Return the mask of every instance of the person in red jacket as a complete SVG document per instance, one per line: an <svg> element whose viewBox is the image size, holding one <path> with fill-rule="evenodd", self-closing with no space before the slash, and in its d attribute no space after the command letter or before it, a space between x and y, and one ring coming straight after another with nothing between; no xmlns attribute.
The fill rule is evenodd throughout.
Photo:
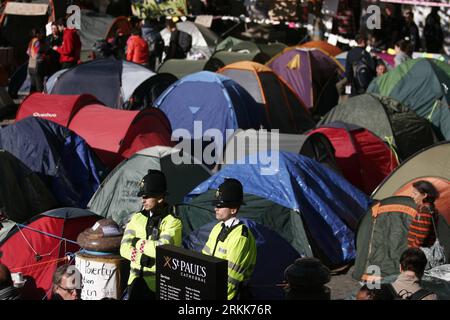
<svg viewBox="0 0 450 320"><path fill-rule="evenodd" d="M69 68L74 66L78 63L80 59L81 47L81 43L80 38L76 29L70 26L67 28L65 19L60 19L57 23L59 29L63 29L63 41L61 46L56 46L52 48L60 54L60 58L61 68Z"/></svg>
<svg viewBox="0 0 450 320"><path fill-rule="evenodd" d="M148 63L149 51L148 44L141 36L141 32L139 28L135 27L131 31L131 35L128 40L127 43L126 58L127 60L135 63L140 64L146 65Z"/></svg>

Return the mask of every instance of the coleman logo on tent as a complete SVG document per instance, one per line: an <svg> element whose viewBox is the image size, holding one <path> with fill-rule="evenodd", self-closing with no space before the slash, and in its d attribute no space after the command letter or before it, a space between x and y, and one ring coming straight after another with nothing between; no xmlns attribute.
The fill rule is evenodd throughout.
<svg viewBox="0 0 450 320"><path fill-rule="evenodd" d="M46 118L44 117L52 118L56 118L57 116L57 114L53 113L42 113L34 112L33 115L35 117L41 117Z"/></svg>

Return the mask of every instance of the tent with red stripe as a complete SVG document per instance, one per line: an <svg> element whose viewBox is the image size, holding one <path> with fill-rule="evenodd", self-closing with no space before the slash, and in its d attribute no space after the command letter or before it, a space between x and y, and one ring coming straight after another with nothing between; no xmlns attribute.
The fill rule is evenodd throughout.
<svg viewBox="0 0 450 320"><path fill-rule="evenodd" d="M158 145L163 146L171 146L171 127L169 121L161 110L154 108L149 108L139 111L120 110L108 108L97 104L84 107L76 113L69 125L69 129L75 132L83 138L95 152L105 165L112 168L138 151L150 147Z"/></svg>
<svg viewBox="0 0 450 320"><path fill-rule="evenodd" d="M90 104L99 104L100 102L93 96L88 94L74 95L54 95L38 93L33 93L26 98L21 104L16 115L16 121L18 121L29 116L40 117L57 123L66 127L67 127L75 114L83 107Z"/></svg>

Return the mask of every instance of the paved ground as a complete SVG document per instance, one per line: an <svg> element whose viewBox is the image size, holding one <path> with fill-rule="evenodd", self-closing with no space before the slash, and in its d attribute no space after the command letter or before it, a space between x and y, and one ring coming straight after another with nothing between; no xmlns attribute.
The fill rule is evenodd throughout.
<svg viewBox="0 0 450 320"><path fill-rule="evenodd" d="M334 275L331 277L331 281L327 284L331 291L331 300L340 300L348 298L358 290L360 286L358 281L357 281L352 278L353 266L344 274Z"/></svg>

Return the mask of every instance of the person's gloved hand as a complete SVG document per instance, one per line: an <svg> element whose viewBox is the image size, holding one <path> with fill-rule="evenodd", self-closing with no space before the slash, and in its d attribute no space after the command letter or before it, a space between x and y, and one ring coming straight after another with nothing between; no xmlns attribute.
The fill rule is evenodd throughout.
<svg viewBox="0 0 450 320"><path fill-rule="evenodd" d="M137 247L136 246L137 243L140 239L136 237L134 238L133 238L131 243L133 247Z"/></svg>
<svg viewBox="0 0 450 320"><path fill-rule="evenodd" d="M142 254L140 261L140 265L144 267L152 267L155 263L155 259L151 257L144 254Z"/></svg>

